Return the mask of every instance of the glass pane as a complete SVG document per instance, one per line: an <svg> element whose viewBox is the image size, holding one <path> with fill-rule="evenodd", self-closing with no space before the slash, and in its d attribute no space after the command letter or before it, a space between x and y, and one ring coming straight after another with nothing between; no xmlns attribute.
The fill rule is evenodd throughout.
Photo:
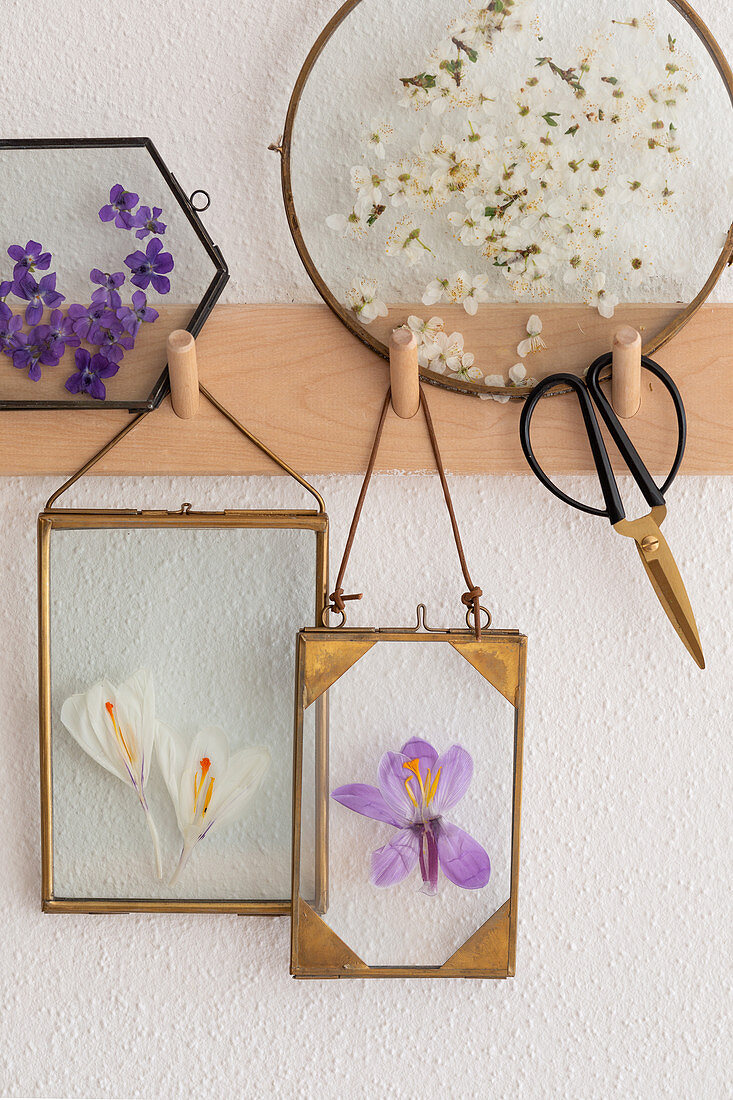
<svg viewBox="0 0 733 1100"><path fill-rule="evenodd" d="M295 209L306 248L326 286L351 320L382 341L412 313L425 321L436 315L465 337L465 352L477 353L468 381L509 369L517 360L516 347L500 348L480 336L487 326L484 303L520 301L537 308L546 302L584 302L607 318L614 302L689 303L702 288L722 248L733 213L729 180L733 117L728 90L702 42L669 0L648 0L631 14L615 0L537 6L529 0L487 6L456 0L361 0L329 38L303 89L292 137L292 181ZM422 364L438 374L459 371L454 351L451 362L424 347ZM528 373L549 373L563 362L563 348L549 350ZM598 326L599 351L608 350L612 321ZM655 331L670 319L667 306Z"/></svg>
<svg viewBox="0 0 733 1100"><path fill-rule="evenodd" d="M72 898L289 899L290 887L294 646L296 630L313 622L315 599L315 535L312 531L246 528L223 530L53 530L50 571L54 872L54 896ZM140 669L147 669L154 683L156 717L177 733L185 752L199 730L215 726L224 731L232 755L249 746L264 746L272 756L268 771L242 815L213 829L194 848L176 886L168 885L182 850L182 836L156 747L144 793L159 836L164 878L156 879L152 842L137 793L83 750L61 721L63 701L106 678L117 686ZM211 777L216 797L226 774L216 775L216 753L203 746L187 779L206 795ZM202 758L211 760L202 788ZM178 790L188 790L185 774Z"/></svg>
<svg viewBox="0 0 733 1100"><path fill-rule="evenodd" d="M93 405L101 400L137 402L146 400L166 363L165 344L170 330L186 327L216 273L214 264L146 148L9 148L0 149L0 258L0 351L0 400L76 401ZM76 346L101 355L112 364L97 378L103 390L90 378L77 387ZM20 332L8 332L9 314L22 318ZM50 324L58 336L49 343L45 327ZM42 299L29 298L37 285ZM39 360L33 348L45 349Z"/></svg>
<svg viewBox="0 0 733 1100"><path fill-rule="evenodd" d="M448 642L379 641L329 689L330 725L330 800L328 904L323 920L366 963L373 966L440 966L510 898L515 710ZM333 790L355 783L376 786L379 763L386 752L399 752L412 737L429 742L440 755L458 744L464 753L428 768L431 762L423 758L415 771L401 769L397 787L407 781L416 803L422 807L434 784L425 814L414 806L414 821L433 820L439 858L436 895L423 880L419 857L411 857L412 868L403 880L391 886L375 885L370 881L372 852L398 839L407 843L415 829L397 829L394 825L353 811L333 797ZM451 872L466 885L460 886L446 878L449 852L439 834L456 839L451 827L458 826L488 855L491 876L485 881L483 857L474 845L471 857ZM473 776L465 793L454 800L448 797L449 784L457 784L467 753L473 761ZM307 883L312 874L313 854L304 836L301 858L301 896L308 900ZM425 833L420 840L428 881L431 855ZM406 812L414 803L402 797ZM304 733L306 748L310 735L307 726Z"/></svg>

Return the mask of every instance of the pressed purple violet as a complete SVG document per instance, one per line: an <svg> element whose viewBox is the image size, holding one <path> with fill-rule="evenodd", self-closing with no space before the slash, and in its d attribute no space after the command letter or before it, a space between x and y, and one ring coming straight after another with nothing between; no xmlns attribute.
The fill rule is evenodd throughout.
<svg viewBox="0 0 733 1100"><path fill-rule="evenodd" d="M115 184L110 191L110 202L99 210L99 217L102 222L109 222L113 220L116 226L123 229L130 229L133 217L132 213L139 200L139 196L124 189L121 184Z"/></svg>
<svg viewBox="0 0 733 1100"><path fill-rule="evenodd" d="M66 299L55 290L56 282L56 273L51 273L43 276L38 283L31 274L26 274L19 280L14 281L13 288L15 294L29 303L25 312L26 323L30 325L36 325L42 317L44 306L53 309Z"/></svg>
<svg viewBox="0 0 733 1100"><path fill-rule="evenodd" d="M32 273L36 270L48 270L52 258L51 253L42 251L42 245L38 242L29 240L24 247L19 245L11 245L7 251L10 258L14 260L13 279L17 281L26 273Z"/></svg>
<svg viewBox="0 0 733 1100"><path fill-rule="evenodd" d="M92 326L88 338L89 343L98 347L107 358L117 364L121 361L126 350L132 350L134 346L134 338L124 334L124 330L121 322L112 315L110 318Z"/></svg>
<svg viewBox="0 0 733 1100"><path fill-rule="evenodd" d="M87 307L77 304L73 304L68 307L68 316L71 320L74 333L82 339L89 340L91 329L99 324L103 324L114 319L114 313L103 303L93 302Z"/></svg>
<svg viewBox="0 0 733 1100"><path fill-rule="evenodd" d="M106 388L101 379L115 375L119 369L119 365L100 353L92 355L85 349L80 348L75 351L76 370L67 380L65 384L67 391L73 394L85 393L98 400L104 400L106 396Z"/></svg>
<svg viewBox="0 0 733 1100"><path fill-rule="evenodd" d="M56 356L47 344L48 326L39 324L28 332L17 332L15 338L15 347L13 351L13 365L18 369L27 369L29 380L38 381L41 377L41 364L49 366L58 366L61 356Z"/></svg>
<svg viewBox="0 0 733 1100"><path fill-rule="evenodd" d="M162 213L162 208L152 207L152 213L150 207L141 205L132 219L131 228L137 228L135 235L137 239L143 239L150 234L164 235L167 227L166 224L159 221L159 217Z"/></svg>
<svg viewBox="0 0 733 1100"><path fill-rule="evenodd" d="M45 339L46 344L61 357L67 347L78 347L80 343L80 338L74 331L72 318L64 315L62 311L57 309L52 311L46 326L48 333Z"/></svg>
<svg viewBox="0 0 733 1100"><path fill-rule="evenodd" d="M0 350L6 354L12 355L17 345L16 340L18 332L22 329L23 323L22 318L18 315L13 314L5 302L0 302Z"/></svg>
<svg viewBox="0 0 733 1100"><path fill-rule="evenodd" d="M95 268L90 271L90 281L99 285L98 289L92 293L92 302L106 305L115 310L121 307L121 297L119 293L119 287L125 282L125 276L123 272L111 274Z"/></svg>
<svg viewBox="0 0 733 1100"><path fill-rule="evenodd" d="M426 741L414 737L397 752L384 753L378 768L378 787L355 783L340 787L331 793L335 800L355 812L393 826L398 831L390 842L372 853L370 882L379 887L393 886L404 880L419 864L425 893L436 894L439 866L450 881L464 889L480 889L488 883L490 875L490 859L484 848L466 832L445 819L444 813L452 809L467 792L473 773L473 762L469 753L459 745L454 745L441 755Z"/></svg>
<svg viewBox="0 0 733 1100"><path fill-rule="evenodd" d="M143 290L147 289L151 282L154 290L161 294L167 294L170 289L170 281L166 276L174 267L173 257L170 253L162 252L163 244L158 238L154 238L148 243L145 253L139 250L127 256L124 262L131 270L131 282Z"/></svg>
<svg viewBox="0 0 733 1100"><path fill-rule="evenodd" d="M132 294L132 307L124 306L116 311L117 318L132 336L136 336L142 322L151 323L157 320L159 316L158 311L148 305L146 296L143 291L139 290Z"/></svg>

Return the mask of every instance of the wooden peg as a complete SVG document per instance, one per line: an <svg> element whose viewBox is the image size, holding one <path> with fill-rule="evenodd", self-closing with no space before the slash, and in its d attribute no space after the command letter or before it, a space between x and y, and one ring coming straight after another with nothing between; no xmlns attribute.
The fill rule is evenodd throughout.
<svg viewBox="0 0 733 1100"><path fill-rule="evenodd" d="M196 346L194 336L186 330L175 330L169 334L167 341L168 364L171 388L171 401L174 411L179 418L186 419L192 418L197 413L199 402L199 387Z"/></svg>
<svg viewBox="0 0 733 1100"><path fill-rule="evenodd" d="M414 417L418 411L420 403L418 360L418 348L416 335L407 326L393 330L389 342L391 401L395 412L400 418L407 419Z"/></svg>
<svg viewBox="0 0 733 1100"><path fill-rule="evenodd" d="M621 418L631 418L638 413L641 403L641 353L642 345L640 332L628 326L624 326L615 332L612 349L612 404L615 412Z"/></svg>

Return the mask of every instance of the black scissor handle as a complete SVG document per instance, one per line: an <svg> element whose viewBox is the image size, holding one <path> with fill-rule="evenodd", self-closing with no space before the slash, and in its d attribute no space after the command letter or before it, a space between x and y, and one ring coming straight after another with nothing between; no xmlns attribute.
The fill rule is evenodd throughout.
<svg viewBox="0 0 733 1100"><path fill-rule="evenodd" d="M601 371L612 363L612 354L606 353L597 358L590 366L586 379L588 389L599 410L609 432L648 504L652 507L664 504L664 494L676 477L683 457L686 443L686 418L684 406L680 393L671 376L652 359L642 355L642 367L661 381L671 396L677 417L678 443L674 460L670 471L661 487L656 485L600 386L599 377Z"/></svg>
<svg viewBox="0 0 733 1100"><path fill-rule="evenodd" d="M602 435L591 401L589 392L583 379L573 374L559 373L546 378L534 388L524 403L520 418L520 442L527 461L534 474L546 488L563 502L586 513L608 518L612 524L624 518L625 514ZM531 417L544 393L558 385L568 386L574 391L578 399L601 488L605 504L604 509L593 507L568 496L553 483L539 464L533 452L530 436Z"/></svg>

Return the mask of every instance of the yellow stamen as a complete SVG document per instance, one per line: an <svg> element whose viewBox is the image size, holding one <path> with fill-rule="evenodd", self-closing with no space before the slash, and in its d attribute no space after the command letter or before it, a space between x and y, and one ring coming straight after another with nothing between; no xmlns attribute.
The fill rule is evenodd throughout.
<svg viewBox="0 0 733 1100"><path fill-rule="evenodd" d="M436 793L442 768L439 768L431 784L430 777L430 772L428 772L428 792L426 802L431 803Z"/></svg>
<svg viewBox="0 0 733 1100"><path fill-rule="evenodd" d="M200 759L200 778L198 770L194 777L194 815L197 810L198 797L203 788L204 782L211 766L211 760L207 757ZM215 777L211 776L202 812L202 817L205 812L211 799Z"/></svg>
<svg viewBox="0 0 733 1100"><path fill-rule="evenodd" d="M420 771L419 762L419 758L416 758L404 764L403 768L413 773L418 781L422 795L423 805L427 806L432 800L436 794L441 772L439 767L434 779L429 768L427 772L425 781L424 783ZM419 809L417 800L410 785L412 779L412 775L405 780L405 788L409 798L415 807Z"/></svg>
<svg viewBox="0 0 733 1100"><path fill-rule="evenodd" d="M111 719L115 733L129 762L133 764L133 752L126 742L122 731L116 720L114 712L114 705L109 701L104 705Z"/></svg>

